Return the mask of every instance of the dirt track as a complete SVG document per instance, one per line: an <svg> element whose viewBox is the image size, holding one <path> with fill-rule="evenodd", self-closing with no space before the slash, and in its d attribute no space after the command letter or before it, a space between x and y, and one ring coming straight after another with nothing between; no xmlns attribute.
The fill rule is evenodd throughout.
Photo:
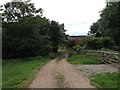
<svg viewBox="0 0 120 90"><path fill-rule="evenodd" d="M29 88L54 88L55 86L55 85L54 81L55 83L54 79L54 75L57 64L56 65L56 60L54 60L50 61L47 65L43 66L43 67L38 73L35 79L33 80L29 86Z"/></svg>
<svg viewBox="0 0 120 90"><path fill-rule="evenodd" d="M36 77L30 84L28 87L31 88L93 88L95 87L90 85L90 81L89 77L93 74L93 70L94 72L98 71L101 72L105 71L106 68L108 68L112 71L110 72L114 71L118 71L116 70L118 69L114 68L108 66L104 66L104 68L96 68L96 67L100 67L99 65L95 67L95 66L93 65L89 66L91 65L86 66L78 65L79 66L70 64L65 60L67 59L64 59L60 60L52 60L47 64L44 66L43 67L38 73ZM113 69L111 69L109 68L112 68ZM92 74L91 72L92 69ZM103 67L102 65L101 67ZM87 66L87 70L86 68ZM97 70L98 69L100 70Z"/></svg>
<svg viewBox="0 0 120 90"><path fill-rule="evenodd" d="M92 88L94 87L90 85L88 80L84 78L83 77L83 76L79 74L76 68L75 68L64 59L60 60L62 61L58 61L54 60L50 61L47 65L43 66L43 67L38 73L36 77L37 78L33 80L29 86L29 88L58 88L56 87L63 88ZM62 78L60 76L61 74ZM61 80L61 81L59 80L60 78ZM57 78L55 77L58 76ZM59 84L62 83L64 84Z"/></svg>

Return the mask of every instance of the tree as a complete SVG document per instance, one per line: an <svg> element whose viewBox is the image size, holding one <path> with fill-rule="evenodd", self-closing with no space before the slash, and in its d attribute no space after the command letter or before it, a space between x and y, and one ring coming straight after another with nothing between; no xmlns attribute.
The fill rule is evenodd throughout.
<svg viewBox="0 0 120 90"><path fill-rule="evenodd" d="M3 43L2 47L3 51L3 58L13 58L30 57L34 56L41 55L43 56L48 54L49 52L48 40L40 34L41 29L40 26L46 25L45 20L48 23L47 19L41 17L42 13L42 9L38 9L38 11L34 6L34 4L29 3L29 4L22 2L9 2L11 3L7 3L4 5L5 9L2 18L3 16ZM40 13L40 14L37 13L41 12ZM10 11L11 10L13 11Z"/></svg>
<svg viewBox="0 0 120 90"><path fill-rule="evenodd" d="M49 34L51 38L50 39L52 42L52 48L53 46L52 50L53 52L57 52L58 50L58 45L59 47L60 43L63 43L65 39L65 35L64 24L59 25L58 22L54 21L51 21L50 28L50 34Z"/></svg>
<svg viewBox="0 0 120 90"><path fill-rule="evenodd" d="M25 17L31 17L39 14L40 15L42 16L42 12L43 12L42 8L38 9L35 8L33 3L18 2L9 2L5 4L4 7L5 9L3 15L2 13L3 17L3 20L9 22L16 22Z"/></svg>
<svg viewBox="0 0 120 90"><path fill-rule="evenodd" d="M101 16L100 20L99 21L100 25L100 29L103 35L104 36L108 36L112 38L113 38L114 42L115 40L116 45L120 46L118 45L120 45L120 38L119 37L120 33L120 29L119 31L120 27L119 25L120 21L120 2L115 2L117 3L108 3L108 4L104 10L102 12L100 16Z"/></svg>
<svg viewBox="0 0 120 90"><path fill-rule="evenodd" d="M120 31L120 24L119 26L120 20L120 2L116 2L112 3L114 2L111 2L107 3L106 7L101 11L100 18L96 23L93 23L93 24L90 29L91 29L92 34L93 33L96 33L97 31L101 32L97 34L98 37L100 33L101 34L100 36L102 35L104 37L109 37L114 40L117 46L120 46L120 37L119 39Z"/></svg>
<svg viewBox="0 0 120 90"><path fill-rule="evenodd" d="M99 26L98 22L94 22L96 23L93 23L91 27L90 26L91 33L95 34L95 33L99 32Z"/></svg>
<svg viewBox="0 0 120 90"><path fill-rule="evenodd" d="M48 55L51 50L57 52L59 44L61 44L64 40L65 32L64 28L64 24L59 24L58 22L54 21L49 21L49 19L44 18L46 17L40 16L43 14L37 14L43 9L39 10L41 9L38 10L34 8L34 4L29 3L29 4L22 2L12 2L10 3L6 3L4 6L6 7L4 11L3 18L3 23L2 21L3 27L3 33L2 37L3 41L2 49L3 53L3 58L6 59L17 58L21 58L37 56L39 55L44 56ZM12 10L12 9L14 10L10 12L9 9ZM8 6L11 5L13 6ZM18 11L20 12L17 12Z"/></svg>

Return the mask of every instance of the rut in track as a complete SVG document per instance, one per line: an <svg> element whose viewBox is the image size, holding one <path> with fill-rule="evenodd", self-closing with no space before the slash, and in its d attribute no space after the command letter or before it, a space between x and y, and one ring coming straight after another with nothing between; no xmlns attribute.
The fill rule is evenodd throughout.
<svg viewBox="0 0 120 90"><path fill-rule="evenodd" d="M28 87L31 88L93 88L95 87L91 86L89 82L90 82L89 80L85 78L81 75L80 74L75 67L67 62L66 59L61 59L63 60L55 61L57 60L52 60L47 64L44 66L43 67L38 73L36 77L30 84Z"/></svg>
<svg viewBox="0 0 120 90"><path fill-rule="evenodd" d="M51 60L49 63L42 67L42 68L38 73L36 77L31 83L29 86L29 88L54 88L55 87L54 78L54 74L56 70L55 71L56 67L56 64L57 66L56 61L57 60Z"/></svg>

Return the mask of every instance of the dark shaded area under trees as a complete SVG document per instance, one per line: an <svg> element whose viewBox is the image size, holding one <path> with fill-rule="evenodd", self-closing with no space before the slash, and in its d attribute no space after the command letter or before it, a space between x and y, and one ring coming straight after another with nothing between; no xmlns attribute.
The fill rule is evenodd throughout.
<svg viewBox="0 0 120 90"><path fill-rule="evenodd" d="M66 37L65 35L64 24L59 24L59 23L55 21L51 21L45 17L43 17L43 10L42 8L38 9L35 8L33 3L17 2L9 2L4 5L4 9L5 8L3 11L2 16L2 55L3 59L20 58L30 57L39 56L45 56L49 54L51 52L57 52L58 48L59 45L63 43L64 43Z"/></svg>

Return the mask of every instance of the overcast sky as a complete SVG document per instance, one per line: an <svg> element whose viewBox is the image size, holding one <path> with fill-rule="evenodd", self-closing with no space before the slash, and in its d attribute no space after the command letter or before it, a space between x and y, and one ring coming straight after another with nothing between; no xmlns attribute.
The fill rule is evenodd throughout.
<svg viewBox="0 0 120 90"><path fill-rule="evenodd" d="M63 23L65 24L65 28L67 31L66 33L70 35L87 35L87 32L91 29L89 29L93 22L95 22L99 19L99 15L100 15L99 11L103 10L103 9L105 6L106 5L105 0L31 0L32 3L35 3L35 7L38 8L43 8L44 11L43 14L45 17L51 19L49 20L54 20L60 22L58 23ZM0 3L2 4L6 2L10 1L12 0L1 0Z"/></svg>

